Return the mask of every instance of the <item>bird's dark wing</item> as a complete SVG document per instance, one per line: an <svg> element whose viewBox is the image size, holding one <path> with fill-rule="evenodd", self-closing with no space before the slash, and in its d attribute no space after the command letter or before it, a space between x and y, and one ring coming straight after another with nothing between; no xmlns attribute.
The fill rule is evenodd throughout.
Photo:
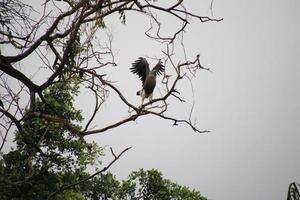
<svg viewBox="0 0 300 200"><path fill-rule="evenodd" d="M165 70L165 66L163 65L162 64L160 61L153 67L152 72L153 72L157 75L161 75Z"/></svg>
<svg viewBox="0 0 300 200"><path fill-rule="evenodd" d="M133 63L131 68L130 69L131 72L138 75L142 82L142 85L144 85L144 83L148 74L149 74L149 65L146 59L142 57L139 57L138 60L137 60Z"/></svg>

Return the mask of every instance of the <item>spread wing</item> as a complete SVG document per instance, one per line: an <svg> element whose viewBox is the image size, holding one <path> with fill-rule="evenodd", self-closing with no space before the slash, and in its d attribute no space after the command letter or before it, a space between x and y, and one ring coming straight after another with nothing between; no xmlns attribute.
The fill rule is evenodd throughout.
<svg viewBox="0 0 300 200"><path fill-rule="evenodd" d="M133 63L131 68L130 69L131 72L138 75L141 80L143 85L144 85L144 83L148 74L149 74L149 65L146 59L142 57L139 57L138 60L137 60Z"/></svg>
<svg viewBox="0 0 300 200"><path fill-rule="evenodd" d="M161 75L165 70L165 66L159 61L153 68L151 71L155 73L157 75Z"/></svg>

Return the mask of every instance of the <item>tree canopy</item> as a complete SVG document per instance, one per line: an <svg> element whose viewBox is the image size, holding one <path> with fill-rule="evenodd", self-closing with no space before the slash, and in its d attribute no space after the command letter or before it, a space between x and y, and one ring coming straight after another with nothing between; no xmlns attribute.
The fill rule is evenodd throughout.
<svg viewBox="0 0 300 200"><path fill-rule="evenodd" d="M0 145L1 154L0 163L0 199L205 199L200 193L165 179L158 170L141 170L131 173L127 180L120 181L107 171L131 146L117 154L110 148L113 159L105 166L100 162L104 149L94 142L87 142L85 136L93 134L98 134L136 120L139 117L152 115L166 121L170 121L175 125L185 124L197 133L207 133L207 130L200 130L192 120L190 115L188 119L166 115L170 99L185 101L177 87L178 82L184 79L192 81L198 70L210 70L201 65L199 55L195 55L193 59L188 59L186 54L184 60L176 59L174 46L178 43L184 48L182 41L183 34L191 19L196 19L202 22L217 22L222 20L191 13L184 7L183 0L176 0L168 2L152 0L47 0L38 5L23 0L5 0L0 3L0 72L0 127L2 141ZM164 73L162 84L164 89L160 97L139 106L133 104L104 72L117 65L111 45L111 36L104 44L94 39L106 29L106 17L117 14L122 24L126 24L126 15L132 12L138 13L150 20L150 25L145 32L146 37L159 43L166 49L161 51L161 57L156 59L171 67L168 74ZM103 127L95 128L91 126L99 112L102 105L109 97L111 92L116 94L124 109L128 111L128 116ZM74 103L78 94L82 93L82 87L95 99L91 116L83 116L81 108ZM165 34L161 31L164 24L160 22L158 16L162 13L166 14L178 21L179 25L175 31ZM39 63L33 66L27 64L29 60ZM7 142L9 137L14 139L13 144ZM37 78L33 75L38 72L41 75Z"/></svg>

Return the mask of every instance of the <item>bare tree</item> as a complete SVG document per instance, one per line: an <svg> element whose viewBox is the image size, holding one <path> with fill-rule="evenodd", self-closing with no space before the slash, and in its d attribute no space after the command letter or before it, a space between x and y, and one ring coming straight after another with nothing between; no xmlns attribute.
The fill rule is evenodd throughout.
<svg viewBox="0 0 300 200"><path fill-rule="evenodd" d="M201 65L199 54L191 60L186 59L182 61L176 59L174 52L175 41L179 41L183 47L183 34L191 19L195 19L201 22L218 22L222 20L199 15L189 12L184 6L184 0L175 0L168 3L156 0L46 0L40 5L31 5L20 0L3 0L0 4L0 43L3 47L0 56L0 83L1 93L0 99L3 104L0 108L1 144L1 151L5 144L7 136L16 129L21 133L25 132L22 126L24 119L34 116L40 117L50 123L59 123L71 134L81 138L88 135L101 133L135 120L141 116L152 115L162 119L172 121L173 125L186 124L196 132L205 133L210 131L198 129L191 119L193 107L190 112L190 116L186 119L166 115L169 103L167 99L174 98L182 103L184 100L177 88L177 84L184 79L192 80L198 70L211 70ZM135 105L126 98L121 90L102 71L107 68L117 65L112 48L112 35L108 34L106 43L102 44L95 40L95 35L102 33L106 30L105 18L111 15L119 15L122 23L126 23L126 15L130 12L137 12L148 18L151 26L145 28L145 35L166 47L159 59L172 70L165 73L162 82L164 89L160 97L144 104L140 107ZM56 113L44 96L44 91L57 82L62 82L68 80L79 81L81 86L87 88L96 101L92 115L88 117L86 124L82 124L82 129L78 130L72 120L58 114L50 115L34 109L37 99ZM128 110L128 116L121 120L113 122L109 125L96 129L90 127L100 108L110 94L115 92L124 106L123 110ZM158 17L161 13L165 13L178 21L180 25L177 30L167 36L162 33L163 24ZM38 58L40 63L39 67L26 65L27 60ZM42 73L37 79L33 77L35 72Z"/></svg>

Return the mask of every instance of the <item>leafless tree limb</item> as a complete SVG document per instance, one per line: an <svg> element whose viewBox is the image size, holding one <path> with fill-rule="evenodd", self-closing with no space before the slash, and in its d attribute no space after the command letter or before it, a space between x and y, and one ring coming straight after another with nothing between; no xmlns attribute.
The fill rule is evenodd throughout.
<svg viewBox="0 0 300 200"><path fill-rule="evenodd" d="M114 158L113 159L108 165L104 167L100 170L91 175L90 176L83 179L79 181L69 185L63 186L58 190L50 194L47 199L52 199L55 195L64 191L75 186L87 181L100 174L106 171L118 160L119 160L122 155L126 152L132 148L133 147L126 147L122 152L117 155L113 152L112 148L110 148L112 154Z"/></svg>
<svg viewBox="0 0 300 200"><path fill-rule="evenodd" d="M4 0L0 5L0 44L12 49L10 53L0 52L0 100L5 104L0 110L0 134L2 141L0 149L1 152L8 137L16 128L23 138L31 134L24 131L23 123L33 118L43 119L46 124L58 125L63 128L65 136L71 136L81 139L89 135L103 133L134 121L141 117L155 116L163 120L172 122L174 126L185 125L197 133L207 133L211 131L199 129L194 119L194 101L186 118L179 116L169 115L167 111L171 108L173 100L183 103L190 100L183 95L178 83L185 79L191 82L200 70L212 71L200 63L200 55L196 55L193 59L189 59L185 48L183 39L185 31L190 24L191 18L201 22L219 22L224 20L191 13L184 6L184 0L178 0L166 7L160 6L156 1L146 0L115 0L107 1L103 0L87 1L76 0L52 1L47 0L37 11L33 5L28 5L19 0ZM115 14L119 15L125 24L125 15L130 12L137 12L149 19L150 25L144 33L147 37L166 46L166 50L161 52L162 56L154 59L161 60L169 71L164 72L161 85L160 96L140 106L135 105L117 85L104 71L117 65L113 48L113 35L106 26L106 17ZM55 84L74 79L80 83L94 100L91 109L91 114L81 129L69 119L60 114L46 97L48 89ZM90 127L95 121L102 105L108 98L111 93L115 94L123 107L119 109L128 110L128 114L122 118L111 122L110 124L95 128ZM48 200L64 191L91 179L96 176L108 170L130 147L117 154L110 148L113 158L111 162L100 170L88 177L69 185L63 185L56 191L49 195ZM24 61L38 57L39 66L45 73L38 83L29 73L39 71L34 67L22 65ZM34 152L45 157L54 156L43 149L41 142L50 132L46 127L40 135L40 141L33 145ZM176 21L178 25L174 31L170 31L165 36L164 31L169 27L158 18L162 13L166 14ZM182 46L184 57L182 61L175 53L177 42ZM25 179L13 184L25 184L26 180L35 173L28 162L29 171ZM50 110L52 115L35 109L38 102ZM106 38L106 43L95 39L100 35ZM9 81L17 82L16 88L12 87ZM26 104L21 102L20 98L25 99ZM28 158L31 163L34 158Z"/></svg>
<svg viewBox="0 0 300 200"><path fill-rule="evenodd" d="M209 132L199 130L192 119L193 106L187 119L178 119L164 115L169 108L171 98L183 102L187 101L178 88L178 82L186 78L192 79L199 70L211 71L210 69L202 66L200 62L200 54L195 59L189 60L184 47L183 35L192 18L196 19L202 22L219 22L224 20L200 15L189 12L184 6L184 0L174 1L172 5L166 7L160 6L157 2L148 0L116 0L106 1L102 0L90 1L45 1L38 12L33 6L25 4L20 0L10 0L15 6L9 3L5 4L8 0L1 3L0 10L8 15L0 15L0 43L15 49L12 53L5 56L5 52L0 52L1 87L11 96L5 102L5 109L0 108L0 112L5 120L0 122L2 127L13 124L18 130L22 132L22 121L29 116L41 117L50 123L59 123L72 133L74 133L80 137L103 132L120 126L143 116L152 115L171 121L176 125L181 123L186 124L197 132ZM116 65L112 45L112 35L107 30L104 19L108 16L115 14L123 16L130 12L137 12L148 18L150 22L150 26L145 33L150 39L167 44L167 50L162 52L162 59L170 71L164 74L162 85L163 89L160 97L152 100L139 107L126 98L123 91L117 87L115 83L107 77L103 70ZM67 71L68 75L65 79L80 79L82 86L88 89L95 100L92 112L82 130L78 130L70 121L56 114L57 113L44 96L44 92L52 85L59 82L61 77ZM111 92L116 94L123 104L124 108L130 110L129 115L122 119L100 128L93 129L89 126L94 122L102 104L107 98ZM29 67L19 65L26 59L30 59L34 54L38 56L40 62L48 72L39 84L26 73L24 69ZM16 92L12 90L3 78L5 76L21 84L20 88L26 91L28 102L28 107L21 105L18 99L21 95L20 90ZM162 23L158 17L163 12L178 22L177 30L165 36L162 30L168 26ZM46 106L52 110L54 114L50 115L34 111L37 97ZM184 51L184 62L175 57L174 48L178 38ZM106 31L107 44L95 40L96 35ZM74 50L77 41L76 53L73 64L69 64L70 55ZM4 128L5 132L1 137L5 139L9 130ZM1 93L0 100L4 97Z"/></svg>

